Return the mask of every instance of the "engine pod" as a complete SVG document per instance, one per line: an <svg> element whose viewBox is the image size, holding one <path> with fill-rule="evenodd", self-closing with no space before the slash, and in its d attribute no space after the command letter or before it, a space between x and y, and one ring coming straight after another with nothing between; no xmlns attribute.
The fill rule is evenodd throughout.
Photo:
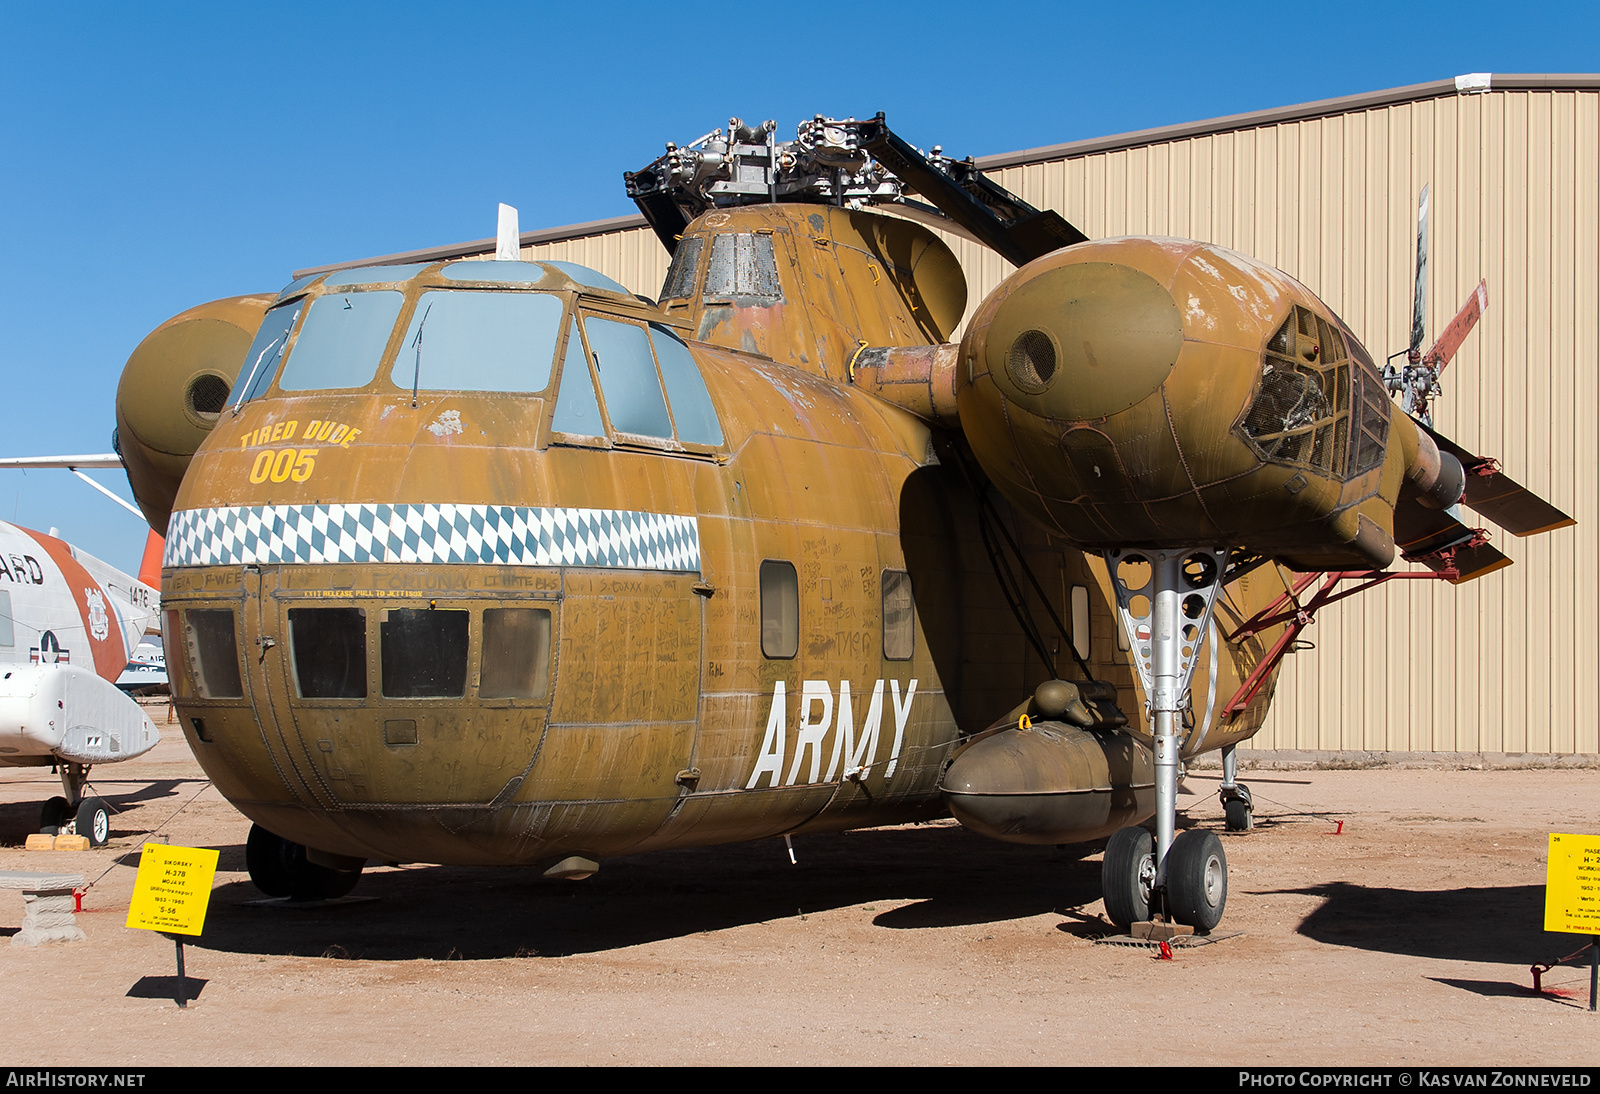
<svg viewBox="0 0 1600 1094"><path fill-rule="evenodd" d="M1064 844L1094 840L1153 815L1155 804L1153 761L1150 752L1125 732L1084 730L1056 722L1040 722L1026 728L1010 728L975 741L957 756L945 774L940 787L951 813L963 826L995 839L1026 844Z"/></svg>

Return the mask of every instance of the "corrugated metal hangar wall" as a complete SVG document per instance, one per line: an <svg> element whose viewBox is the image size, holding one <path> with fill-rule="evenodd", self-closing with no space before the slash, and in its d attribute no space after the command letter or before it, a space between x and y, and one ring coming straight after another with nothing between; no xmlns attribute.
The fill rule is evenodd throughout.
<svg viewBox="0 0 1600 1094"><path fill-rule="evenodd" d="M1427 331L1435 337L1482 276L1489 284L1490 310L1444 376L1439 428L1478 454L1497 456L1509 473L1578 519L1578 526L1524 541L1494 529L1494 540L1517 564L1459 589L1432 582L1397 582L1330 608L1307 634L1317 648L1289 658L1267 726L1249 745L1257 748L1567 754L1600 752L1600 341L1600 76L1499 76L1448 81L981 159L978 164L1033 205L1055 208L1094 239L1129 234L1183 236L1216 243L1262 259L1299 278L1342 315L1378 360L1407 345L1418 192L1431 184L1431 249ZM526 258L565 258L594 267L653 299L665 274L668 256L638 217L524 235ZM949 234L969 277L969 312L1012 268L992 252Z"/></svg>

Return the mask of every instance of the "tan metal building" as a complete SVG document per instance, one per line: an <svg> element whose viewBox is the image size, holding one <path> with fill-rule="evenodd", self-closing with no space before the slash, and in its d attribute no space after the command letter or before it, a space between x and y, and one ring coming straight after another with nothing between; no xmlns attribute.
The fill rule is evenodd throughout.
<svg viewBox="0 0 1600 1094"><path fill-rule="evenodd" d="M1431 247L1427 331L1434 337L1482 277L1489 283L1490 309L1444 377L1438 427L1470 450L1499 458L1507 472L1578 519L1577 527L1526 540L1491 530L1516 565L1458 589L1433 582L1397 582L1325 610L1308 634L1316 649L1289 658L1267 726L1250 745L1270 749L1600 754L1600 257L1600 75L1478 75L983 158L977 164L1034 206L1054 208L1093 238L1135 234L1192 237L1251 254L1296 276L1336 309L1380 360L1408 343L1417 193L1431 185ZM667 255L640 216L524 233L524 256L583 262L654 298L666 273ZM1011 271L1006 261L962 237L946 235L968 273L970 310ZM494 249L491 240L416 252L414 258L469 254Z"/></svg>

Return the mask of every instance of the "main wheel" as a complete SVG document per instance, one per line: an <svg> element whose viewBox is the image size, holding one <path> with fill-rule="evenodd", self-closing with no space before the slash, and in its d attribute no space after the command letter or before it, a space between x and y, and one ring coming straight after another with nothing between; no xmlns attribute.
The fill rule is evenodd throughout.
<svg viewBox="0 0 1600 1094"><path fill-rule="evenodd" d="M61 826L74 814L66 797L54 796L47 800L41 807L40 832L49 835L57 835Z"/></svg>
<svg viewBox="0 0 1600 1094"><path fill-rule="evenodd" d="M296 873L304 864L304 847L281 838L256 824L252 824L246 846L246 866L252 882L261 892L271 897L287 897L293 893Z"/></svg>
<svg viewBox="0 0 1600 1094"><path fill-rule="evenodd" d="M1227 866L1221 840L1213 831L1189 830L1178 835L1173 841L1166 860L1166 891L1168 907L1177 921L1191 926L1200 932L1208 932L1217 926L1223 915L1227 893Z"/></svg>
<svg viewBox="0 0 1600 1094"><path fill-rule="evenodd" d="M76 820L77 833L88 838L92 847L104 847L109 839L110 810L106 802L96 797L83 799L77 811Z"/></svg>
<svg viewBox="0 0 1600 1094"><path fill-rule="evenodd" d="M1241 798L1235 798L1224 802L1223 806L1225 818L1226 830L1236 832L1250 831L1253 827L1253 811L1249 803Z"/></svg>
<svg viewBox="0 0 1600 1094"><path fill-rule="evenodd" d="M1103 898L1108 918L1114 923L1123 927L1149 918L1151 893L1155 878L1153 839L1149 832L1139 827L1124 827L1109 838L1103 858L1102 875Z"/></svg>
<svg viewBox="0 0 1600 1094"><path fill-rule="evenodd" d="M304 846L284 839L257 825L252 825L246 847L246 865L252 881L260 891L271 897L288 897L300 901L335 899L348 894L359 881L362 872L334 870L308 861Z"/></svg>

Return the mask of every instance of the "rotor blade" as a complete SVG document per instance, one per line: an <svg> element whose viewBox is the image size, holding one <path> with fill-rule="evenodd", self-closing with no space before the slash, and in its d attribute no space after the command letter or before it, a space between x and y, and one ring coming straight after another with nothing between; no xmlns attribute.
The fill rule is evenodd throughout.
<svg viewBox="0 0 1600 1094"><path fill-rule="evenodd" d="M98 454L55 456L0 458L0 468L58 468L121 469L123 465L121 458L114 453Z"/></svg>
<svg viewBox="0 0 1600 1094"><path fill-rule="evenodd" d="M1491 544L1482 541L1477 531L1461 523L1453 512L1429 509L1419 504L1414 493L1405 488L1395 509L1395 539L1405 560L1419 563L1439 573L1453 567L1459 576L1451 580L1453 584L1461 584L1513 564L1511 560Z"/></svg>
<svg viewBox="0 0 1600 1094"><path fill-rule="evenodd" d="M1452 359L1488 307L1486 281L1480 280L1479 285L1469 297L1457 314L1424 356L1424 360L1434 363L1435 367L1441 372Z"/></svg>
<svg viewBox="0 0 1600 1094"><path fill-rule="evenodd" d="M1475 455L1436 430L1426 429L1439 448L1455 456L1467 471L1464 503L1494 523L1520 537L1524 537L1574 525L1576 521L1544 499L1521 485L1500 470L1494 461Z"/></svg>
<svg viewBox="0 0 1600 1094"><path fill-rule="evenodd" d="M1424 337L1426 302L1426 278L1428 255L1429 186L1425 184L1421 192L1419 203L1414 293L1411 335L1408 351L1409 360L1414 363L1420 361L1420 352Z"/></svg>

